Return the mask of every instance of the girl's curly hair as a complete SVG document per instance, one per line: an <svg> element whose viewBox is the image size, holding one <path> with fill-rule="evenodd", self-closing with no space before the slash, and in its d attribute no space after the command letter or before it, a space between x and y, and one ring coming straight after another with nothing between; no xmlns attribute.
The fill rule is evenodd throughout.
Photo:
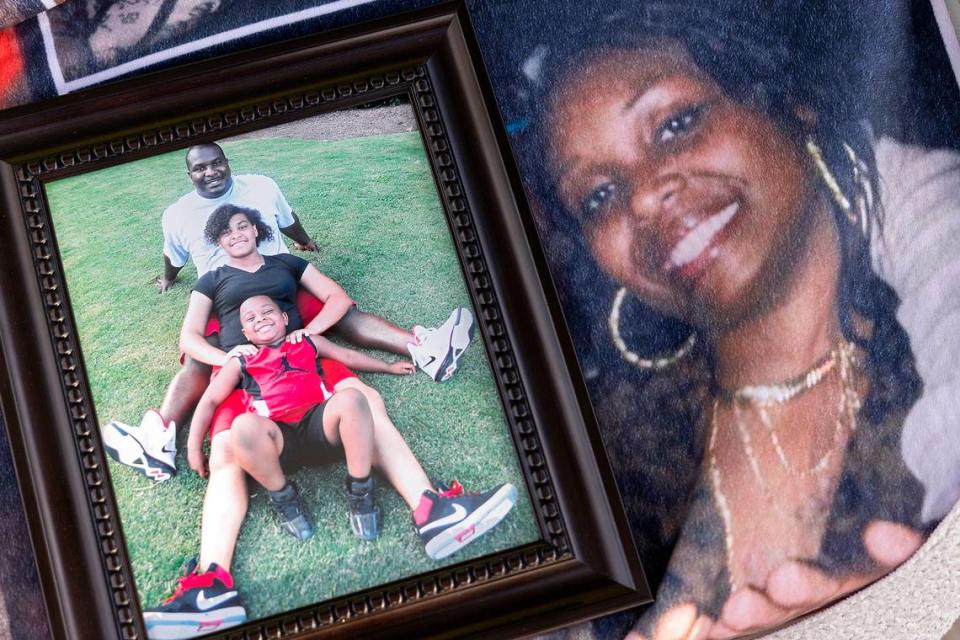
<svg viewBox="0 0 960 640"><path fill-rule="evenodd" d="M204 237L209 243L214 245L218 244L221 235L230 229L230 221L234 215L243 214L257 230L256 246L259 246L261 242L271 240L274 234L270 226L264 222L260 213L255 209L243 207L231 204L224 204L213 211L204 228Z"/></svg>

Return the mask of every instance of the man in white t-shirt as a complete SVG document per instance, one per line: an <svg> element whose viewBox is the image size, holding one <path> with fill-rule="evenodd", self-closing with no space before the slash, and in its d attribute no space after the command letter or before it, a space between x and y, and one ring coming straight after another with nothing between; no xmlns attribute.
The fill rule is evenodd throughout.
<svg viewBox="0 0 960 640"><path fill-rule="evenodd" d="M199 276L226 263L229 258L219 246L210 244L205 238L204 229L212 213L223 204L229 204L255 209L274 232L272 240L262 242L257 249L266 256L290 252L279 234L289 237L299 250L317 251L317 245L303 228L297 216L274 181L263 175L232 175L227 158L219 145L210 143L191 147L186 154L187 172L195 188L167 208L162 217L164 273L155 280L162 294L171 288L188 259L193 259ZM183 424L205 390L210 379L211 367L182 354L183 365L170 383L158 411L148 410L138 429L112 420L103 430L104 442L110 456L155 480L165 480L175 473L174 424ZM449 379L473 336L473 317L468 309L455 308L445 323L435 329L418 326L406 330L381 317L361 311L354 306L330 330L357 347L380 350L411 357L419 369L438 382ZM208 338L214 345L218 340L215 334Z"/></svg>
<svg viewBox="0 0 960 640"><path fill-rule="evenodd" d="M316 252L317 246L303 228L297 216L272 178L259 175L232 175L227 158L218 144L192 146L186 155L187 173L194 186L194 190L184 195L166 209L162 216L164 271L157 284L162 293L173 286L179 272L190 258L194 261L199 277L225 263L227 258L221 248L206 241L203 231L210 214L221 205L228 203L257 210L274 232L272 239L261 244L258 249L266 256L289 252L280 233L293 240L297 249Z"/></svg>

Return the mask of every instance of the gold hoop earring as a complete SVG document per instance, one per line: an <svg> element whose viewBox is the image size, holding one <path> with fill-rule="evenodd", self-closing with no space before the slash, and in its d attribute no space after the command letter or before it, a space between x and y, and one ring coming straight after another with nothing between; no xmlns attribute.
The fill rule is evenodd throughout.
<svg viewBox="0 0 960 640"><path fill-rule="evenodd" d="M873 203L873 191L868 177L868 167L857 155L853 148L844 141L843 148L851 164L853 179L856 190L853 201L845 195L836 178L828 166L819 147L809 136L806 141L806 148L835 203L840 207L849 223L860 230L864 237L870 239L870 224L869 211Z"/></svg>
<svg viewBox="0 0 960 640"><path fill-rule="evenodd" d="M619 287L615 293L608 320L608 326L612 342L626 361L637 368L651 370L661 370L670 366L690 353L696 342L696 333L692 332L678 349L673 353L663 356L651 358L645 358L629 349L619 330L621 314L621 308L627 293L626 287Z"/></svg>
<svg viewBox="0 0 960 640"><path fill-rule="evenodd" d="M874 195L872 185L869 179L869 167L857 155L854 149L844 141L843 147L851 163L854 185L855 183L854 205L857 211L858 225L864 237L869 240L871 236L870 215L874 202Z"/></svg>

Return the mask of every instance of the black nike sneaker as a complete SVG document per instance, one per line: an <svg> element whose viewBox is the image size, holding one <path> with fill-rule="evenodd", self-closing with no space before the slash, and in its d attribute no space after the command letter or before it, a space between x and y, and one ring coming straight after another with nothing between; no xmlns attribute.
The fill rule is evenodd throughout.
<svg viewBox="0 0 960 640"><path fill-rule="evenodd" d="M372 476L368 476L365 480L358 480L347 475L346 485L349 507L349 517L352 530L357 537L366 540L376 539L380 533L381 512L374 495L375 482Z"/></svg>
<svg viewBox="0 0 960 640"><path fill-rule="evenodd" d="M438 560L453 554L498 524L512 508L517 498L517 489L511 484L503 484L483 493L465 493L462 486L455 479L450 485L437 491L427 491L422 494L421 499L413 515L415 525L428 557Z"/></svg>
<svg viewBox="0 0 960 640"><path fill-rule="evenodd" d="M295 485L288 481L284 487L276 492L268 491L269 500L271 505L279 516L281 527L289 534L301 541L305 541L313 536L315 532L312 516L304 505Z"/></svg>
<svg viewBox="0 0 960 640"><path fill-rule="evenodd" d="M179 640L193 638L236 626L246 621L246 611L239 593L234 587L232 575L213 562L203 573L197 573L197 562L195 558L187 562L174 593L160 607L145 610L143 615L149 640Z"/></svg>

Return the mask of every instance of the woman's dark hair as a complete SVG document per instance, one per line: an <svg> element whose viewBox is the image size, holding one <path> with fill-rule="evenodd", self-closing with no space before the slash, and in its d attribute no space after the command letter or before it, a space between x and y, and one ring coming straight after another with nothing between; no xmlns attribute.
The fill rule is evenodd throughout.
<svg viewBox="0 0 960 640"><path fill-rule="evenodd" d="M845 194L854 201L854 194L870 192L868 214L871 224L882 228L882 206L871 132L864 122L862 94L853 69L837 64L844 14L830 15L832 3L823 3L821 12L805 6L798 10L750 0L712 4L682 0L671 2L624 3L595 16L588 28L554 39L555 44L539 50L529 94L531 128L519 145L535 178L534 191L542 209L564 212L542 161L549 142L545 124L553 90L584 66L582 62L604 51L657 46L667 40L682 44L699 68L711 76L732 99L762 111L800 145L808 134L818 143L827 164ZM870 388L860 414L870 422L881 423L889 414L907 410L919 396L923 385L915 369L908 336L895 317L900 298L871 268L869 240L831 196L825 185L820 185L825 197L832 204L840 237L841 255L839 314L843 335L866 351ZM579 223L568 213L541 217L540 222L562 236L581 237ZM866 318L872 329L863 335L856 328L856 317ZM848 149L860 160L862 177L858 177ZM648 309L646 317L662 327L664 320ZM803 111L816 114L813 124L800 118ZM675 327L665 333L680 334L689 329Z"/></svg>
<svg viewBox="0 0 960 640"><path fill-rule="evenodd" d="M229 222L233 216L239 214L245 215L249 221L257 230L256 245L273 238L273 232L270 226L264 222L260 213L255 209L242 207L231 204L224 204L213 211L204 228L205 239L210 243L215 245L219 243L220 236L230 228Z"/></svg>

